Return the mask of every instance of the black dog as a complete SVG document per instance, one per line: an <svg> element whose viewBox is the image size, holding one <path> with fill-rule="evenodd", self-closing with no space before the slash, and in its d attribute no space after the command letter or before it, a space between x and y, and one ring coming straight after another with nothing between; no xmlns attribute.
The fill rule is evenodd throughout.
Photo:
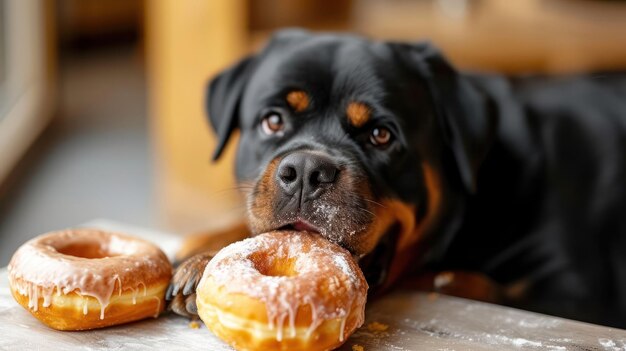
<svg viewBox="0 0 626 351"><path fill-rule="evenodd" d="M248 226L251 235L281 228L315 231L352 252L359 260L373 290L380 289L410 270L478 272L498 286L498 301L538 311L622 327L626 326L626 78L615 76L559 78L508 78L458 73L432 45L374 42L357 36L319 35L295 30L279 32L261 53L246 58L211 81L207 102L210 121L220 140L214 156L217 160L235 128L241 131L236 164L237 181L248 184ZM205 253L207 241L195 244L185 254L201 253L184 262L176 273L167 295L177 313L195 314L194 288L211 254Z"/></svg>

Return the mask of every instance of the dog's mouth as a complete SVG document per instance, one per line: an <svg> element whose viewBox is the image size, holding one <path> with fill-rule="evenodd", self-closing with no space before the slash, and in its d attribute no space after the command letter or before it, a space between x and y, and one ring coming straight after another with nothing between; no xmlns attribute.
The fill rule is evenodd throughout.
<svg viewBox="0 0 626 351"><path fill-rule="evenodd" d="M347 206L330 202L319 202L314 205L310 205L298 212L271 212L269 216L253 216L257 213L252 211L251 221L253 232L260 233L276 230L286 230L300 232L310 232L321 236L327 240L340 246L349 251L362 268L372 292L377 291L383 284L387 278L402 226L397 221L390 219L382 212L376 210L384 210L388 207L374 208L369 211L360 210L359 206ZM253 207L254 210L261 207ZM358 217L359 213L363 217Z"/></svg>
<svg viewBox="0 0 626 351"><path fill-rule="evenodd" d="M356 255L352 255L362 268L372 292L376 292L384 283L387 277L388 271L392 261L399 233L399 228L396 223L388 229L374 248L366 254ZM321 235L321 229L305 220L298 220L279 227L275 230L286 230L302 232L309 232Z"/></svg>
<svg viewBox="0 0 626 351"><path fill-rule="evenodd" d="M282 226L277 229L280 230L286 230L303 231L317 233L321 233L321 230L316 226L304 220L297 220L293 222Z"/></svg>

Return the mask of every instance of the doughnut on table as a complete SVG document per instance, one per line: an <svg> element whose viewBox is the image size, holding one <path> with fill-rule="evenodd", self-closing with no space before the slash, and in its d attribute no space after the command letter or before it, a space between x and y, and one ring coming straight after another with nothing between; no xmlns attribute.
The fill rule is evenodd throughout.
<svg viewBox="0 0 626 351"><path fill-rule="evenodd" d="M367 304L365 325L352 336L340 350L381 350L612 350L626 350L626 330L622 330L593 325L452 297L415 292L397 292ZM6 268L0 268L0 350L48 350L61 349L116 350L126 349L139 350L185 350L196 349L220 351L232 349L214 336L201 324L199 329L192 329L186 319L169 314L156 319L149 319L125 325L91 331L75 332L62 332L51 329L42 324L15 302L10 294ZM123 232L149 240L161 246L171 258L180 240L177 236L138 228L110 221L98 220L84 225L103 229Z"/></svg>

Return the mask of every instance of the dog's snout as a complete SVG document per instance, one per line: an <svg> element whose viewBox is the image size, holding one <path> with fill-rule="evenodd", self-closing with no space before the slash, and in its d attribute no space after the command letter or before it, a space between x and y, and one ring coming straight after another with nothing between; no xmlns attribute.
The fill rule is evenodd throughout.
<svg viewBox="0 0 626 351"><path fill-rule="evenodd" d="M335 182L339 170L335 162L329 157L324 155L303 151L298 151L285 156L280 163L276 172L276 179L280 186L287 194L292 195L299 191L302 191L302 196L308 198L317 197L325 186Z"/></svg>

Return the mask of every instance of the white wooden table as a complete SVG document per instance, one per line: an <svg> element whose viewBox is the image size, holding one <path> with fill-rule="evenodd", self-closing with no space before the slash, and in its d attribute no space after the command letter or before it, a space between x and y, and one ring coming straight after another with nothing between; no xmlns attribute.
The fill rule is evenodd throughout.
<svg viewBox="0 0 626 351"><path fill-rule="evenodd" d="M598 326L452 297L414 292L398 292L368 303L365 325L350 338L340 350L358 350L357 344L365 350L600 350L626 350L626 331ZM55 349L112 350L183 350L198 349L219 351L232 350L205 328L192 329L186 319L169 314L164 315L157 319L150 319L125 325L92 331L78 332L61 332L50 329L39 322L13 300L9 290L6 269L0 269L0 350L51 350ZM103 229L120 231L148 239L163 247L164 251L171 257L175 251L179 241L178 237L171 235L128 226L108 221L96 221L89 224Z"/></svg>

